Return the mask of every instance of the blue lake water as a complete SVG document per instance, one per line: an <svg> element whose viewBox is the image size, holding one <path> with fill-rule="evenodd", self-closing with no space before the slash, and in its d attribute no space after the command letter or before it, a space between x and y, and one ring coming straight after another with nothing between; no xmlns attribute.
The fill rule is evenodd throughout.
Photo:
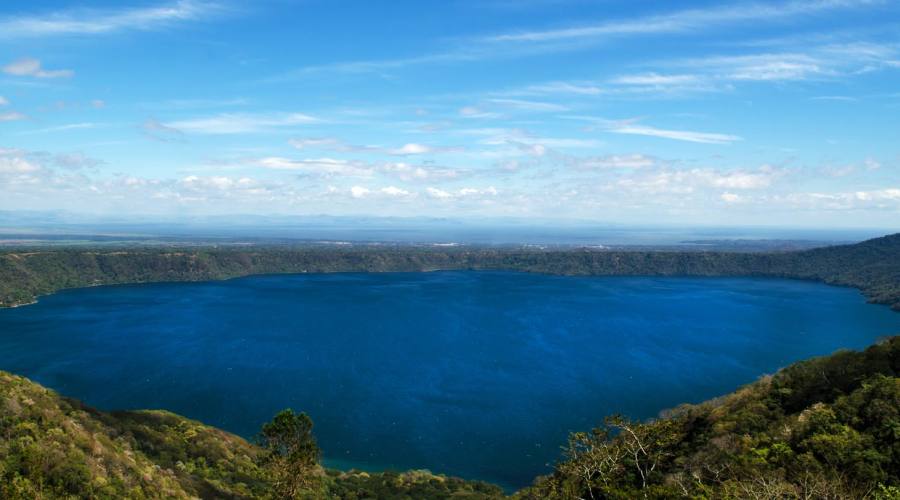
<svg viewBox="0 0 900 500"><path fill-rule="evenodd" d="M0 369L21 374L101 409L164 408L249 437L279 409L290 407L310 413L327 464L347 468L420 468L519 487L550 468L570 430L587 430L613 411L644 419L683 402L698 402L732 390L794 361L844 348L863 348L885 335L900 333L900 315L866 302L856 290L788 279L567 277L498 272L439 272L431 273L353 274L259 276L220 282L118 286L71 290L42 298L37 305L0 311Z"/></svg>

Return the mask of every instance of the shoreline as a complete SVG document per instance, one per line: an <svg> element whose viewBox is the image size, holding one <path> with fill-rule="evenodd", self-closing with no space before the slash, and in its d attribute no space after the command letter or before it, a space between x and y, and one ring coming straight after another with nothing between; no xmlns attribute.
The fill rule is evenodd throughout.
<svg viewBox="0 0 900 500"><path fill-rule="evenodd" d="M787 276L778 274L629 274L587 274L537 271L522 269L484 268L431 268L419 270L401 270L369 271L351 270L317 271L255 272L223 277L205 277L197 279L184 279L116 282L112 283L94 283L62 288L38 295L28 302L18 302L10 304L0 304L0 310L24 307L37 304L41 297L50 296L65 291L99 287L139 285L191 283L212 283L252 277L267 276L330 274L376 274L399 273L428 273L462 271L479 272L510 272L565 277L625 278L741 278L782 279L818 283L830 286L856 289L869 304L885 306L896 312L900 312L900 303L874 300L862 286L851 284L830 282L824 278Z"/></svg>

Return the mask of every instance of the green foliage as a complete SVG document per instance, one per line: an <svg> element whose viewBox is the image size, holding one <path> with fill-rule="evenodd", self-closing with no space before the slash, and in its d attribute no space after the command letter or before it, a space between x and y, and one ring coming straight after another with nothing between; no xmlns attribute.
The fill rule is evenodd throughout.
<svg viewBox="0 0 900 500"><path fill-rule="evenodd" d="M846 352L798 363L718 400L694 406L682 406L669 417L646 423L631 422L621 417L608 418L602 426L589 433L572 434L564 459L549 476L537 479L534 486L516 494L521 498L746 498L892 498L900 489L900 337L893 337L860 353Z"/></svg>
<svg viewBox="0 0 900 500"><path fill-rule="evenodd" d="M300 498L321 492L323 474L318 464L320 452L312 433L313 422L305 413L296 414L289 408L278 413L271 422L264 424L258 439L264 451L259 455L261 465L268 474L275 494L281 498Z"/></svg>
<svg viewBox="0 0 900 500"><path fill-rule="evenodd" d="M425 470L418 471L373 473L354 471L345 472L329 471L327 492L329 497L345 500L370 499L402 500L435 499L486 500L504 498L502 490L494 485L478 481L470 481L434 474Z"/></svg>
<svg viewBox="0 0 900 500"><path fill-rule="evenodd" d="M276 415L261 431L261 447L252 444L239 437L165 411L101 412L60 396L24 378L0 371L0 498L15 500L51 499L60 498L126 499L199 498L240 499L326 498L343 499L383 498L390 499L424 499L453 498L479 500L502 498L502 490L492 485L418 471L377 473L326 471L318 463L319 451L312 434L312 423L308 416L287 410Z"/></svg>

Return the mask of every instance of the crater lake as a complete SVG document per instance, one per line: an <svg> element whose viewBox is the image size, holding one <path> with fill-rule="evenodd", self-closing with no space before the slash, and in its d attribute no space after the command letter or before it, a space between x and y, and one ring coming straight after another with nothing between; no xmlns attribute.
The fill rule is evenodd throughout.
<svg viewBox="0 0 900 500"><path fill-rule="evenodd" d="M494 482L508 488L525 486L538 474L548 473L570 431L587 430L613 412L646 419L683 402L699 402L733 390L794 361L847 348L863 348L882 336L900 333L900 316L886 307L867 304L858 290L803 281L747 278L568 277L506 272L462 272L360 274L266 275L216 282L128 285L69 290L41 298L38 304L0 311L0 369L20 374L100 409L166 409L250 438L279 410L289 407L311 415L326 466L375 470L425 468L435 472Z"/></svg>

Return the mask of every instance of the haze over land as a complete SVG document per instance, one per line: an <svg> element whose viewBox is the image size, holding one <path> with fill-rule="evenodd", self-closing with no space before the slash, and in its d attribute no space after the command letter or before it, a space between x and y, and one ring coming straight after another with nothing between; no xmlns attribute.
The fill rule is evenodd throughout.
<svg viewBox="0 0 900 500"><path fill-rule="evenodd" d="M95 1L75 7L63 2L6 2L0 11L0 210L66 210L117 217L249 214L539 218L641 224L769 225L897 229L900 189L898 137L899 6L893 1L810 0L725 4L703 1L687 4L562 0L354 3L269 1L150 0L130 2Z"/></svg>

